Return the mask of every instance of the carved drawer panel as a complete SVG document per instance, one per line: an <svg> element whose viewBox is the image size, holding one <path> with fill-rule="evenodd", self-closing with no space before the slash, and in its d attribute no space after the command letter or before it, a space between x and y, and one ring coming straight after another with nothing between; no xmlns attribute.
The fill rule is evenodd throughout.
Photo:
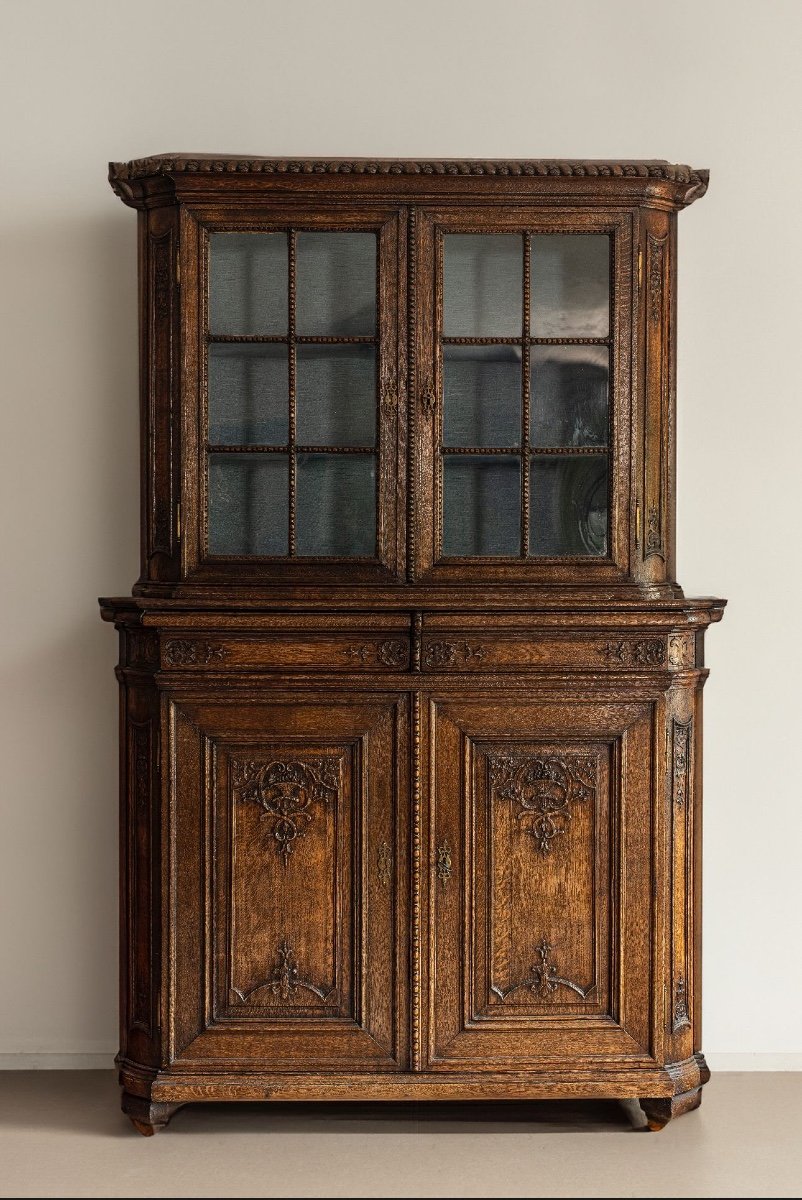
<svg viewBox="0 0 802 1200"><path fill-rule="evenodd" d="M408 669L410 658L410 640L392 629L378 634L373 630L364 636L358 633L317 634L313 633L266 635L256 637L196 636L167 637L161 643L161 667L170 670L227 670L250 669L284 671L326 670L341 671L402 671Z"/></svg>
<svg viewBox="0 0 802 1200"><path fill-rule="evenodd" d="M658 634L651 636L610 633L566 635L549 631L535 632L529 630L479 631L471 629L464 632L457 630L424 635L421 648L421 667L423 671L464 671L469 672L547 670L611 671L653 669L678 670L693 667L695 663L694 634Z"/></svg>

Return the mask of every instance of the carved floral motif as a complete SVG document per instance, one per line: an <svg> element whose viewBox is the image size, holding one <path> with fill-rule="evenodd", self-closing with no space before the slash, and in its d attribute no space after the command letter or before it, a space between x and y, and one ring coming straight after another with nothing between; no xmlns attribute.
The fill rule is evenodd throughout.
<svg viewBox="0 0 802 1200"><path fill-rule="evenodd" d="M672 1032L676 1033L685 1028L691 1028L691 1023L688 1008L687 988L684 976L681 974L676 981L674 995L672 1025Z"/></svg>
<svg viewBox="0 0 802 1200"><path fill-rule="evenodd" d="M695 663L695 640L693 634L676 634L668 637L668 661L673 666L679 668L693 667Z"/></svg>
<svg viewBox="0 0 802 1200"><path fill-rule="evenodd" d="M554 839L565 832L572 815L571 804L591 800L596 793L598 761L594 757L577 755L535 757L506 754L490 756L489 761L491 795L498 800L508 800L520 808L517 817L524 832L532 836L538 850L545 856L551 853Z"/></svg>
<svg viewBox="0 0 802 1200"><path fill-rule="evenodd" d="M331 756L312 761L232 762L233 791L236 798L243 803L253 803L263 809L261 819L272 821L272 834L277 844L277 851L286 866L297 839L305 835L306 829L313 820L315 804L325 804L337 797L340 782L339 759Z"/></svg>
<svg viewBox="0 0 802 1200"><path fill-rule="evenodd" d="M204 640L193 640L184 639L167 641L164 652L166 664L174 666L207 665L212 662L223 661L228 657L228 651L225 646Z"/></svg>
<svg viewBox="0 0 802 1200"><path fill-rule="evenodd" d="M437 851L437 861L436 870L437 876L444 888L452 874L452 853L450 845L447 839L444 839Z"/></svg>
<svg viewBox="0 0 802 1200"><path fill-rule="evenodd" d="M553 948L544 936L536 948L539 961L530 967L530 974L524 979L505 989L493 984L490 989L503 1002L515 991L526 988L539 997L545 999L551 998L560 987L570 989L584 999L589 995L595 985L583 988L574 982L558 974L558 969L555 963L550 961L550 955Z"/></svg>
<svg viewBox="0 0 802 1200"><path fill-rule="evenodd" d="M423 654L423 662L426 667L437 669L457 665L458 661L467 662L473 660L482 661L487 653L486 648L480 644L472 645L465 641L461 644L456 642L438 641L432 641L425 644Z"/></svg>
<svg viewBox="0 0 802 1200"><path fill-rule="evenodd" d="M664 639L660 638L644 638L646 639L610 641L600 647L598 653L611 664L647 666L663 666L666 660L666 647Z"/></svg>
<svg viewBox="0 0 802 1200"><path fill-rule="evenodd" d="M344 647L343 653L348 658L364 665L369 662L375 662L389 668L398 668L405 667L408 662L409 651L407 642L399 640L386 640L380 643L371 642L355 644Z"/></svg>
<svg viewBox="0 0 802 1200"><path fill-rule="evenodd" d="M674 719L672 730L673 754L672 770L673 774L673 799L677 808L683 808L688 798L690 787L690 753L692 721L682 722Z"/></svg>
<svg viewBox="0 0 802 1200"><path fill-rule="evenodd" d="M285 1003L294 999L298 990L306 990L325 1002L332 994L333 989L324 990L307 980L300 977L298 962L294 953L284 937L279 945L275 962L269 977L248 990L242 990L236 987L232 989L242 1002L246 1003L251 996L262 989L269 989L270 993Z"/></svg>

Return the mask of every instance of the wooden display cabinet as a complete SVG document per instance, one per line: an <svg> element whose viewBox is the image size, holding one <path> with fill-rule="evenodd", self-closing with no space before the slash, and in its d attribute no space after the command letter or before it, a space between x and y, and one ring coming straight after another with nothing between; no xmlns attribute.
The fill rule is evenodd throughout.
<svg viewBox="0 0 802 1200"><path fill-rule="evenodd" d="M653 1129L698 1104L708 1072L700 1049L701 717L704 629L722 616L723 600L685 598L674 576L676 214L707 190L707 173L662 162L291 161L168 156L111 165L111 186L139 215L142 461L141 573L131 596L100 602L121 635L121 1076L124 1110L142 1133L153 1133L183 1103L208 1100L638 1098Z"/></svg>

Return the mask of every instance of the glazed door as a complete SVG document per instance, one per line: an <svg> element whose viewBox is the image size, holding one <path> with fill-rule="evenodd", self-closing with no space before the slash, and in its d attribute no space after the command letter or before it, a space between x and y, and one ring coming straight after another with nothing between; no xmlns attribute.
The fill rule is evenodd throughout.
<svg viewBox="0 0 802 1200"><path fill-rule="evenodd" d="M406 1061L406 951L396 935L405 922L407 885L407 707L405 697L339 694L315 701L305 693L272 693L269 698L181 700L172 705L171 730L175 766L169 817L174 851L171 978L171 1060L188 1069L237 1063L237 1070L393 1071Z"/></svg>
<svg viewBox="0 0 802 1200"><path fill-rule="evenodd" d="M553 213L513 208L492 211L462 207L421 213L416 240L418 272L414 446L418 465L413 481L417 534L417 572L433 579L611 581L625 573L628 555L630 358L632 243L629 222L612 213Z"/></svg>
<svg viewBox="0 0 802 1200"><path fill-rule="evenodd" d="M185 380L188 397L196 394L195 419L186 430L186 462L198 479L183 489L197 543L186 547L196 579L236 579L241 582L367 582L391 579L401 570L403 479L399 475L403 437L398 399L399 306L398 223L396 213L295 207L285 212L277 206L266 212L232 211L230 220L219 211L186 228L186 242L195 245L190 259L200 272L199 340Z"/></svg>
<svg viewBox="0 0 802 1200"><path fill-rule="evenodd" d="M502 699L483 699L445 699L432 702L430 843L430 1004L429 1059L432 1070L523 1069L529 1064L614 1056L620 1064L651 1061L650 1023L653 861L650 816L654 783L652 702Z"/></svg>

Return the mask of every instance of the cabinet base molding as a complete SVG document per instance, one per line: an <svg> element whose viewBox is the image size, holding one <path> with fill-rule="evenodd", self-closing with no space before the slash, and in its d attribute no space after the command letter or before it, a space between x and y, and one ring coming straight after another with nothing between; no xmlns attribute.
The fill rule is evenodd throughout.
<svg viewBox="0 0 802 1200"><path fill-rule="evenodd" d="M650 1129L660 1129L671 1119L699 1106L702 1086L710 1074L701 1053L689 1059L663 1067L586 1072L579 1070L542 1070L523 1073L446 1075L435 1073L316 1075L254 1073L220 1074L183 1074L162 1072L152 1073L127 1063L119 1072L123 1088L122 1108L139 1132L149 1135L164 1127L177 1109L187 1103L261 1100L325 1102L360 1101L501 1101L603 1099L639 1101Z"/></svg>

